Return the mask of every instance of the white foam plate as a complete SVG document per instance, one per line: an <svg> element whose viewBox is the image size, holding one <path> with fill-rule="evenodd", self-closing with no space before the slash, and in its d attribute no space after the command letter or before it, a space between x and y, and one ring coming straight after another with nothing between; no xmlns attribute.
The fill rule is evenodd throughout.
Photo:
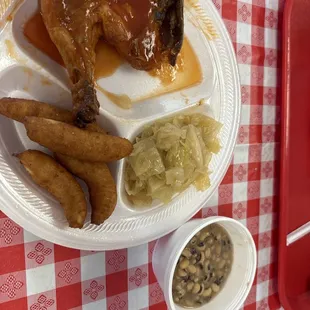
<svg viewBox="0 0 310 310"><path fill-rule="evenodd" d="M117 183L118 201L114 214L102 225L96 226L90 223L89 214L82 230L69 228L61 208L54 198L33 183L29 176L12 154L29 149L44 149L29 140L22 125L0 116L0 208L10 217L27 230L47 240L69 247L88 250L110 250L138 245L158 238L172 231L189 219L206 203L220 183L229 165L236 139L239 125L241 104L240 97L240 87L237 66L232 45L223 22L211 1L207 0L189 1L198 3L198 11L187 3L185 11L185 32L199 59L203 74L203 80L199 85L177 92L164 95L134 104L132 110L123 110L113 104L102 94L98 91L98 98L101 105L99 123L110 132L132 140L148 122L181 112L201 112L211 115L223 125L220 135L222 149L211 161L210 168L213 172L210 177L211 187L203 192L198 192L192 187L175 198L167 205L155 205L150 209L135 210L127 202L123 188L123 170L124 160L113 164L110 167ZM8 22L0 34L0 97L6 96L36 99L67 108L71 107L71 99L66 71L30 44L23 35L23 25L37 9L37 1L26 0L17 11L12 22ZM131 98L142 96L158 85L158 80L151 78L144 72L134 70L125 64L111 77L99 80L98 84L109 90L127 94ZM207 37L207 31L218 35L210 41ZM204 104L200 106L196 105L200 99L204 99Z"/></svg>

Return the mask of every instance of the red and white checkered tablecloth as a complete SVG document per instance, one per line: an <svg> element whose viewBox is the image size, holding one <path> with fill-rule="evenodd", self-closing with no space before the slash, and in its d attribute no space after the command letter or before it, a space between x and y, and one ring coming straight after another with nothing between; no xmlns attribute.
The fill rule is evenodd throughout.
<svg viewBox="0 0 310 310"><path fill-rule="evenodd" d="M242 89L242 120L236 148L232 163L224 180L211 200L195 217L204 217L219 214L237 219L249 228L257 245L258 269L254 284L243 308L245 310L263 310L280 308L277 292L277 217L278 213L277 194L280 103L279 74L280 60L279 41L281 34L282 15L284 0L213 0L227 27L234 45L240 70ZM0 212L0 310L20 309L41 310L76 310L107 309L111 310L166 309L163 294L156 280L151 265L152 253L155 242L128 249L103 252L87 252L62 247L43 240L24 230Z"/></svg>

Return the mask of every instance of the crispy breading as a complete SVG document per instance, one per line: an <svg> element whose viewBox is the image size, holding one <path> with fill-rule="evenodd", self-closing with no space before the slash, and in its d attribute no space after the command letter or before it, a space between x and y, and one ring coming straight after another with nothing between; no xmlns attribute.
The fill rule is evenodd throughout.
<svg viewBox="0 0 310 310"><path fill-rule="evenodd" d="M70 111L45 103L32 100L13 98L2 98L0 101L0 114L17 121L22 123L26 116L31 116L42 117L68 123L73 122L72 115Z"/></svg>
<svg viewBox="0 0 310 310"><path fill-rule="evenodd" d="M54 154L55 158L69 171L76 176L84 181L88 186L92 210L91 221L93 224L100 225L111 216L115 208L117 200L116 184L106 164L104 163L92 163L78 160L71 157L59 154Z"/></svg>
<svg viewBox="0 0 310 310"><path fill-rule="evenodd" d="M38 101L25 99L13 98L2 98L0 101L0 114L19 122L23 122L24 118L28 116L33 116L45 118L67 123L73 124L73 119L72 112L68 110L54 106L50 104ZM106 133L97 123L91 123L86 126L86 130L99 132Z"/></svg>
<svg viewBox="0 0 310 310"><path fill-rule="evenodd" d="M132 151L133 147L131 142L126 139L118 137L80 129L69 124L47 119L35 117L26 117L24 121L28 137L33 141L38 143L56 153L58 153L82 160L93 162L109 162L119 160L129 155Z"/></svg>
<svg viewBox="0 0 310 310"><path fill-rule="evenodd" d="M16 155L30 175L35 183L45 189L57 199L63 208L70 227L75 228L82 228L86 217L87 209L87 205L84 193L81 187L73 176L50 156L39 151L33 150L29 150L17 155Z"/></svg>

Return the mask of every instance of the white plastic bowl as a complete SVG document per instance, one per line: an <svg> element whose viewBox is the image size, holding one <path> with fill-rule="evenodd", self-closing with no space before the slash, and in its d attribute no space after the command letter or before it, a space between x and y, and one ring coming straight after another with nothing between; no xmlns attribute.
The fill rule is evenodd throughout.
<svg viewBox="0 0 310 310"><path fill-rule="evenodd" d="M204 310L235 310L240 308L248 295L255 276L257 260L255 244L251 235L245 226L235 220L224 217L215 216L204 219L197 219L188 222L172 233L158 240L155 247L153 255L153 268L158 281L163 291L168 308L174 310L179 310L184 309L173 302L172 291L172 283L175 267L183 249L190 240L198 231L211 224L216 223L222 226L229 234L234 247L234 255L232 269L225 285L217 296L207 304L195 309Z"/></svg>

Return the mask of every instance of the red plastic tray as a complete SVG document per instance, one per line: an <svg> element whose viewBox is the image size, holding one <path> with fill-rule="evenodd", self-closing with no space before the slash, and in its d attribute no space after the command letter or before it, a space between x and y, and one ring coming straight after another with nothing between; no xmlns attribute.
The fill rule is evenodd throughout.
<svg viewBox="0 0 310 310"><path fill-rule="evenodd" d="M287 246L287 236L303 225L310 223L310 0L286 0L283 28L283 34L282 109L281 169L280 198L280 224L279 247L279 294L281 303L286 310L299 310L310 309L310 235L306 234L295 242Z"/></svg>

